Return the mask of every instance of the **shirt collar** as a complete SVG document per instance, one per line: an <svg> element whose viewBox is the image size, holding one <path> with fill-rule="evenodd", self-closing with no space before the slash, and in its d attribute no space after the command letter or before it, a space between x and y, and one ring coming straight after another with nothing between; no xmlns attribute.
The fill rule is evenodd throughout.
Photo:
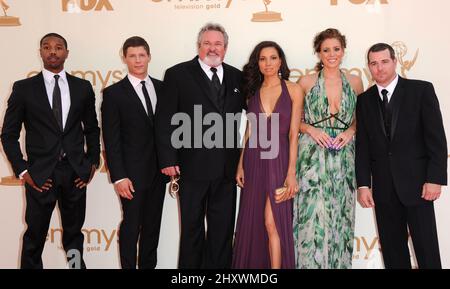
<svg viewBox="0 0 450 289"><path fill-rule="evenodd" d="M42 72L44 79L47 84L52 84L54 80L54 75L55 77L56 73L50 72L50 71L44 68ZM60 80L67 83L67 76L65 71L63 68L63 70L58 73L57 73L60 77Z"/></svg>
<svg viewBox="0 0 450 289"><path fill-rule="evenodd" d="M128 78L131 83L133 87L137 87L143 81L145 81L148 86L151 82L150 77L147 75L145 79L141 79L134 76L130 74L128 74Z"/></svg>
<svg viewBox="0 0 450 289"><path fill-rule="evenodd" d="M391 96L392 96L395 89L397 85L399 78L398 73L392 82L391 80L391 83L385 87L379 86L381 85L376 84L377 86L378 91L380 96L382 95L381 92L384 88L385 89L388 91L388 95Z"/></svg>

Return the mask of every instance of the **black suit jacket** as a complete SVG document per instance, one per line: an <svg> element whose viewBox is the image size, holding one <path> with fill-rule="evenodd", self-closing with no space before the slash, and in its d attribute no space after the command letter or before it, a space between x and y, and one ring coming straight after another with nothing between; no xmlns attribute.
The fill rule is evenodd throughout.
<svg viewBox="0 0 450 289"><path fill-rule="evenodd" d="M208 79L198 61L198 56L190 61L173 66L166 71L164 79L165 87L164 94L157 111L156 127L157 131L157 144L160 164L160 168L179 165L183 178L194 180L212 180L225 177L234 179L239 156L238 144L239 140L238 135L240 123L237 122L226 124L225 119L225 113L240 114L245 107L245 101L240 92L242 77L241 71L223 62L224 75L222 84L225 88L224 108L222 110L212 96ZM200 105L203 117L209 113L217 113L223 120L224 124L222 134L224 143L223 148L206 148L202 142L201 147L195 146L195 123L199 124L200 129L197 130L197 135L203 136L211 125L202 125L203 119L198 117L194 118L194 105ZM172 116L178 112L185 113L189 118L191 123L190 148L175 148L171 142L172 133L179 126L171 125ZM234 134L230 133L226 134L226 130L231 131L234 125ZM226 149L226 141L233 145Z"/></svg>
<svg viewBox="0 0 450 289"><path fill-rule="evenodd" d="M103 137L106 153L106 158L111 180L113 183L124 178L129 178L135 186L150 185L154 177L158 170L155 143L154 122L147 114L141 101L127 76L123 80L104 89L103 93L102 112L102 121ZM151 78L153 84L157 95L157 107L161 98L159 96L162 92L163 84L161 81Z"/></svg>
<svg viewBox="0 0 450 289"><path fill-rule="evenodd" d="M86 183L89 179L92 165L98 166L100 151L99 137L100 131L98 125L95 107L95 95L91 85L88 81L66 74L70 92L71 104L64 131L62 133L53 114L48 98L42 73L37 75L14 83L12 93L8 101L8 107L5 115L1 137L4 150L17 176L27 169L37 186L41 187L51 175L57 163L62 147L66 154L69 162L79 177ZM26 131L25 143L27 156L27 160L24 159L19 144L19 139L23 123Z"/></svg>
<svg viewBox="0 0 450 289"><path fill-rule="evenodd" d="M423 183L430 183L447 185L447 143L438 101L432 83L416 80L409 80L400 78L390 101L392 110L391 137L387 138L382 116L380 99L376 84L358 97L357 106L356 165L356 174L358 186L372 186L375 201L389 201L388 197L390 192L395 188L401 202L406 205L415 205L425 201L421 198Z"/></svg>

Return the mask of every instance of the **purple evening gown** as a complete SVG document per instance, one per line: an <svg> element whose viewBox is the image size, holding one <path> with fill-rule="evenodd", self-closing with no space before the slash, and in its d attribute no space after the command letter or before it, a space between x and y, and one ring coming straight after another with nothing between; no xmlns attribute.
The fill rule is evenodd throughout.
<svg viewBox="0 0 450 289"><path fill-rule="evenodd" d="M293 216L293 204L291 200L276 204L274 198L276 188L283 186L287 173L289 157L289 132L291 117L291 109L292 105L290 97L285 81L281 80L282 91L271 116L267 117L261 105L259 90L249 101L247 114L252 113L256 115L256 124L259 130L262 121L267 123L267 130L262 131L264 139L271 139L271 123L275 112L279 117L279 151L274 159L261 159L261 152L271 150L262 148L259 139L255 148L249 148L249 140L245 146L243 161L244 175L245 180L244 187L241 191L240 204L234 243L232 267L238 269L271 269L268 242L268 236L265 226L264 213L266 200L268 195L271 203L272 211L280 241L282 258L282 269L288 269L295 268L295 261L292 220ZM251 123L251 134L255 133L255 123Z"/></svg>

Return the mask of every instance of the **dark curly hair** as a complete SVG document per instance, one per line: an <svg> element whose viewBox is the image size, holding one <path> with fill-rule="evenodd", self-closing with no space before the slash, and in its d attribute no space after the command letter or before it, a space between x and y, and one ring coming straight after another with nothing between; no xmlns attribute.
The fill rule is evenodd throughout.
<svg viewBox="0 0 450 289"><path fill-rule="evenodd" d="M329 28L325 30L318 33L314 38L313 42L314 52L319 53L323 42L328 39L336 39L340 42L341 46L345 49L347 44L346 39L346 37L342 34L341 34L339 30L334 28ZM316 71L320 71L323 67L323 63L321 61L316 64L315 69Z"/></svg>
<svg viewBox="0 0 450 289"><path fill-rule="evenodd" d="M254 49L250 55L248 63L244 66L243 71L243 92L244 96L248 99L252 97L261 86L264 79L264 77L259 68L259 59L262 49L271 47L276 49L281 60L280 73L281 79L288 80L290 75L290 70L288 67L285 54L281 47L275 42L271 41L263 41L258 44Z"/></svg>

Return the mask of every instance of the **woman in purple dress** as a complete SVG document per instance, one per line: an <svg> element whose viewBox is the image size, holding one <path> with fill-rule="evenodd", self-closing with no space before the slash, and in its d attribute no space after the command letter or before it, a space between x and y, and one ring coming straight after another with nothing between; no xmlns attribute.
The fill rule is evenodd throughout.
<svg viewBox="0 0 450 289"><path fill-rule="evenodd" d="M295 268L295 262L292 220L293 216L292 207L292 199L298 190L298 186L295 174L299 127L301 119L300 102L302 91L299 85L288 81L290 73L283 50L276 42L265 41L258 44L253 51L248 62L244 67L244 87L243 92L248 99L248 109L247 113L248 123L244 140L244 144L236 176L237 183L241 188L240 206L236 229L232 267L240 269L284 269ZM284 190L276 189L285 186Z"/></svg>

